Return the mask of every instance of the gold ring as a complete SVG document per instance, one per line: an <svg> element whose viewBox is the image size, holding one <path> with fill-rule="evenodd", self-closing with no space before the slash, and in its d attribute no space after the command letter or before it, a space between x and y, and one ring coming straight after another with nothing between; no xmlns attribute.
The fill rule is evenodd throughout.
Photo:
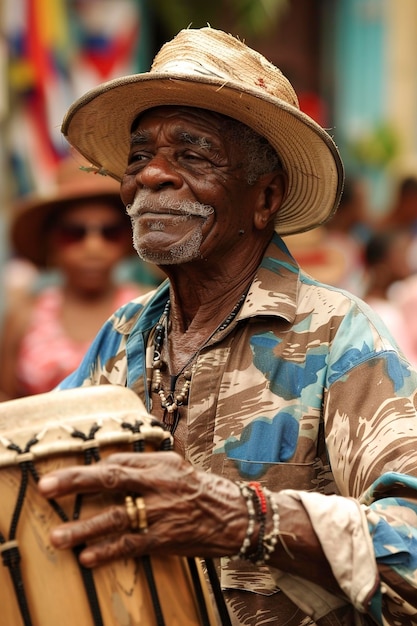
<svg viewBox="0 0 417 626"><path fill-rule="evenodd" d="M127 496L125 499L125 506L127 514L130 524L130 528L134 531L138 529L138 509L133 500L131 496Z"/></svg>
<svg viewBox="0 0 417 626"><path fill-rule="evenodd" d="M135 499L136 506L138 518L138 529L140 533L146 533L148 529L145 501L141 496Z"/></svg>

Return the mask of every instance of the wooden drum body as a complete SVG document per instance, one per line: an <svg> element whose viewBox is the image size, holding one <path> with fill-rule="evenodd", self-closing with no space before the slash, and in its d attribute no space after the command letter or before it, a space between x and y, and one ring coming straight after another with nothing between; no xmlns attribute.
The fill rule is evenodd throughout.
<svg viewBox="0 0 417 626"><path fill-rule="evenodd" d="M201 567L197 560L170 556L119 560L91 570L82 569L73 550L55 550L48 537L52 528L66 519L71 519L78 514L83 519L111 503L123 504L124 500L108 495L68 496L57 501L48 501L39 494L36 484L37 477L57 468L93 462L115 451L144 452L171 449L172 443L170 435L146 413L142 403L133 391L112 385L56 392L0 403L0 548L2 560L0 564L0 626L181 626L212 625L216 623Z"/></svg>

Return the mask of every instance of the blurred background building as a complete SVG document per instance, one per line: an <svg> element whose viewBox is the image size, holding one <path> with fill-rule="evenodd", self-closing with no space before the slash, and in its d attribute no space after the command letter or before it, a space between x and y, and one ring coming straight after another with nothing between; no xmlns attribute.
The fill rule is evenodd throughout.
<svg viewBox="0 0 417 626"><path fill-rule="evenodd" d="M60 133L60 121L71 102L92 86L120 75L147 70L156 49L182 27L211 25L238 35L267 56L287 74L298 92L301 108L327 128L340 148L349 178L366 190L366 206L357 223L378 220L392 208L400 182L407 176L417 177L417 2L412 0L233 0L48 0L0 0L0 136L0 239L0 267L12 255L7 238L7 221L16 198L32 190L46 191L53 180L56 166L68 154L68 147Z"/></svg>

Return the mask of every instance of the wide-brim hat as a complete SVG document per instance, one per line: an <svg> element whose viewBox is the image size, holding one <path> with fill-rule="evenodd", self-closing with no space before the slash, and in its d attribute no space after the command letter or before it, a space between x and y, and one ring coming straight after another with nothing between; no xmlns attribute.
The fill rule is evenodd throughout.
<svg viewBox="0 0 417 626"><path fill-rule="evenodd" d="M40 268L45 268L47 259L46 241L47 235L47 226L53 217L57 216L69 207L85 201L102 200L120 209L120 213L129 226L130 222L120 197L120 186L113 178L89 171L88 165L83 159L70 156L59 164L56 173L56 180L53 187L43 192L33 192L18 200L12 208L10 219L10 240L13 251L18 256L29 260Z"/></svg>
<svg viewBox="0 0 417 626"><path fill-rule="evenodd" d="M226 115L242 122L264 136L277 151L288 176L288 191L276 219L275 230L281 234L289 234L308 230L326 221L337 208L343 185L343 167L336 145L328 133L310 117L300 111L297 97L290 83L280 70L261 55L233 36L210 27L181 30L174 39L164 45L156 56L149 72L131 75L109 81L89 91L72 105L63 120L62 131L67 140L87 159L100 170L120 181L126 168L132 123L144 110L165 105L178 105L202 108Z"/></svg>

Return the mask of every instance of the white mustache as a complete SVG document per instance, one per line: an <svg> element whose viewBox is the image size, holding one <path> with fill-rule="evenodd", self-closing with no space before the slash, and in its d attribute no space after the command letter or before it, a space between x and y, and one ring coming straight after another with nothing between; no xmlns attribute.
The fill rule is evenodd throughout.
<svg viewBox="0 0 417 626"><path fill-rule="evenodd" d="M192 217L192 216L207 217L214 212L214 208L210 205L206 205L195 201L174 201L162 198L154 199L149 199L137 197L132 204L126 207L127 214L132 218L138 217L144 212L163 213L167 213L179 216Z"/></svg>

